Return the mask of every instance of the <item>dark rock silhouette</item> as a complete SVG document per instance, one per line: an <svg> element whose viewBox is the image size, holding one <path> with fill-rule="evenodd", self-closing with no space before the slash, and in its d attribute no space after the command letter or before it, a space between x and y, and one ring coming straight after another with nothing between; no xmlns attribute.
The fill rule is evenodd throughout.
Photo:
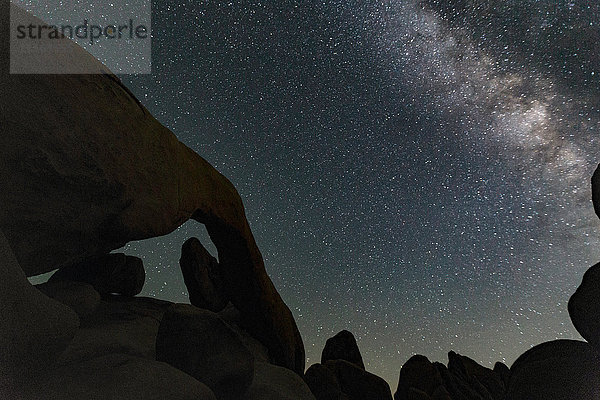
<svg viewBox="0 0 600 400"><path fill-rule="evenodd" d="M101 400L209 400L218 400L209 388L192 377L181 372L168 364L127 355L115 353L92 359L79 363L65 365L53 370L39 380L29 383L25 390L25 394L18 399L31 400L71 400L78 399Z"/></svg>
<svg viewBox="0 0 600 400"><path fill-rule="evenodd" d="M408 392L406 398L412 400L430 400L431 398L428 394L420 390L411 387Z"/></svg>
<svg viewBox="0 0 600 400"><path fill-rule="evenodd" d="M443 381L439 371L429 360L427 357L420 355L415 355L408 360L401 368L397 391L394 395L394 400L405 400L410 398L409 393L411 388L416 389L430 396L441 386L443 386Z"/></svg>
<svg viewBox="0 0 600 400"><path fill-rule="evenodd" d="M155 346L159 323L166 309L170 307L171 303L151 298L124 298L120 296L109 296L101 301L94 313L81 319L81 325L75 336L58 359L58 365L68 365L81 362L102 356L117 353L129 355L150 360L156 360Z"/></svg>
<svg viewBox="0 0 600 400"><path fill-rule="evenodd" d="M384 400L392 398L389 386L383 379L365 370L361 354L353 334L345 330L328 339L322 353L322 364L314 364L306 372L305 379L312 392L318 400L332 399L337 400L379 399Z"/></svg>
<svg viewBox="0 0 600 400"><path fill-rule="evenodd" d="M8 73L9 47L9 29L5 28L0 39L0 86L2 90L0 121L3 133L0 137L0 224L25 274L29 276L76 264L88 258L106 254L130 241L160 236L171 232L190 218L204 224L219 253L219 263L227 283L229 299L241 311L252 334L266 346L276 363L302 374L304 370L304 347L293 317L266 273L262 257L250 229L239 194L231 183L196 153L177 140L174 134L159 123L105 67L75 44L57 62L88 62L97 64L98 75L21 75ZM9 27L9 6L18 14L24 13L6 0L2 0L1 27ZM30 21L40 24L40 20L30 17Z"/></svg>
<svg viewBox="0 0 600 400"><path fill-rule="evenodd" d="M207 310L203 310L190 305L176 304L169 308L164 315L160 324L156 341L156 358L169 364L197 379L211 388L219 400L239 400L252 383L254 372L254 358L250 352L243 344L240 338L218 315Z"/></svg>
<svg viewBox="0 0 600 400"><path fill-rule="evenodd" d="M253 381L245 396L240 399L245 400L315 400L315 398L306 384L301 377L287 369L263 362L256 362L255 364Z"/></svg>
<svg viewBox="0 0 600 400"><path fill-rule="evenodd" d="M494 366L493 370L497 375L500 379L504 385L505 389L508 385L508 384L510 376L510 370L507 365L501 362L496 362Z"/></svg>
<svg viewBox="0 0 600 400"><path fill-rule="evenodd" d="M590 344L584 342L569 340L558 340L540 344L521 355L512 365L508 389L505 400L575 400L594 400L600 398L600 358L598 354Z"/></svg>
<svg viewBox="0 0 600 400"><path fill-rule="evenodd" d="M448 369L456 375L461 377L474 388L483 398L490 397L496 400L502 399L506 390L501 378L497 373L490 369L482 366L468 357L460 355L452 351L448 355L449 358Z"/></svg>
<svg viewBox="0 0 600 400"><path fill-rule="evenodd" d="M568 303L568 310L572 323L583 338L596 347L600 346L600 263L588 269L584 274L582 282L570 299Z"/></svg>
<svg viewBox="0 0 600 400"><path fill-rule="evenodd" d="M432 363L424 356L420 355L413 356L405 363L400 372L398 388L394 396L394 400L406 400L415 398L424 398L452 400L502 400L506 391L505 386L500 375L496 372L480 365L470 358L451 351L448 355L448 367L438 362Z"/></svg>
<svg viewBox="0 0 600 400"><path fill-rule="evenodd" d="M444 383L444 388L453 400L490 400L491 396L479 393L476 387L472 387L464 378L463 376L458 376L453 373L443 364L437 362L433 364L439 371Z"/></svg>
<svg viewBox="0 0 600 400"><path fill-rule="evenodd" d="M591 180L592 184L592 200L596 215L600 218L600 164L595 171L593 175Z"/></svg>
<svg viewBox="0 0 600 400"><path fill-rule="evenodd" d="M342 391L339 383L333 371L321 364L314 364L306 371L304 379L317 400L347 400L348 398Z"/></svg>
<svg viewBox="0 0 600 400"><path fill-rule="evenodd" d="M225 321L231 329L238 334L242 342L254 357L255 361L258 361L268 363L273 363L269 355L268 350L264 345L254 338L244 329L240 326L242 322L242 318L238 310L230 303L222 310L218 313L219 317Z"/></svg>
<svg viewBox="0 0 600 400"><path fill-rule="evenodd" d="M85 282L91 284L101 295L116 294L132 297L140 293L143 287L145 280L145 272L142 260L137 257L127 256L121 253L117 253L96 257L89 258L82 262L71 266L62 268L52 275L48 282L68 281L77 282Z"/></svg>
<svg viewBox="0 0 600 400"><path fill-rule="evenodd" d="M183 244L180 261L180 265L189 295L190 303L200 308L206 309L214 312L218 312L224 309L228 302L224 294L225 294L223 279L218 262L202 245L199 240L195 238L191 238Z"/></svg>
<svg viewBox="0 0 600 400"><path fill-rule="evenodd" d="M369 399L388 400L392 399L391 391L386 381L379 377L366 371L354 364L344 360L330 360L323 365L330 369L334 374L338 382L343 393L351 400L360 400Z"/></svg>
<svg viewBox="0 0 600 400"><path fill-rule="evenodd" d="M18 393L21 387L29 382L31 376L53 367L57 358L74 336L79 326L79 318L72 309L48 297L29 283L13 254L8 242L0 229L0 318L2 322L0 326L0 397L8 398L7 394Z"/></svg>
<svg viewBox="0 0 600 400"><path fill-rule="evenodd" d="M345 360L354 364L365 370L365 368L361 354L354 336L351 332L344 330L332 337L328 339L322 352L321 361L322 364L330 360L339 360L337 359Z"/></svg>
<svg viewBox="0 0 600 400"><path fill-rule="evenodd" d="M80 318L85 317L93 313L100 303L101 296L90 284L82 282L59 281L55 282L48 282L34 286L39 290L46 295L70 307L78 314Z"/></svg>

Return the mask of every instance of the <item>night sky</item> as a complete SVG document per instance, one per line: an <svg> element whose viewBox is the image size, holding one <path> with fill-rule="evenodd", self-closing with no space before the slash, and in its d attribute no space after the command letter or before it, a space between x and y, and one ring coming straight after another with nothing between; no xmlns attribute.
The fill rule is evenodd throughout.
<svg viewBox="0 0 600 400"><path fill-rule="evenodd" d="M448 350L454 350L489 366L499 359L509 364L532 345L558 338L579 338L568 317L567 302L588 267L600 260L599 222L593 213L589 180L600 157L597 150L600 125L600 4L591 1L475 0L437 1L160 1L153 2L153 75L121 77L153 115L233 182L245 201L247 215L273 281L296 318L306 346L308 366L318 361L326 339L344 328L355 333L368 370L385 378L395 391L400 366L415 352L445 363ZM182 243L193 235L210 245L203 227L191 221L169 236L128 245L125 252L143 257L148 275L144 294L175 301L188 301L178 262Z"/></svg>

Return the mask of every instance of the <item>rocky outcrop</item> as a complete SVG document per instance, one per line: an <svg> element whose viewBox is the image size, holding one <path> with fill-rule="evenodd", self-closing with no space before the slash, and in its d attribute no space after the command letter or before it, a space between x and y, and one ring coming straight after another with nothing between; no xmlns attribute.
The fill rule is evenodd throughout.
<svg viewBox="0 0 600 400"><path fill-rule="evenodd" d="M572 323L583 338L596 347L600 346L600 264L596 264L587 270L583 277L582 282L570 299L568 303L568 310Z"/></svg>
<svg viewBox="0 0 600 400"><path fill-rule="evenodd" d="M302 374L304 369L304 347L293 317L266 273L262 257L251 232L240 196L230 182L197 154L183 144L151 115L121 82L96 60L98 75L12 75L8 74L9 46L9 1L2 0L0 55L0 86L2 90L0 101L0 161L0 224L25 274L31 276L78 263L88 258L106 254L130 241L160 236L171 232L190 218L204 224L219 253L219 263L227 284L227 296L246 318L245 327L266 346L276 363ZM74 45L65 59L75 62L91 57L82 49Z"/></svg>
<svg viewBox="0 0 600 400"><path fill-rule="evenodd" d="M360 400L369 399L388 400L392 399L391 391L386 381L381 378L362 369L354 364L344 360L330 360L323 365L331 370L334 374L338 382L343 393L351 400Z"/></svg>
<svg viewBox="0 0 600 400"><path fill-rule="evenodd" d="M63 366L52 371L39 380L30 383L26 395L21 398L27 400L71 400L75 399L104 400L108 399L117 400L216 400L215 396L208 387L193 378L165 363L158 362L123 354L111 354L82 362Z"/></svg>
<svg viewBox="0 0 600 400"><path fill-rule="evenodd" d="M456 400L491 400L491 396L488 394L481 391L482 387L478 384L473 385L466 381L463 376L456 375L452 372L443 364L435 362L434 365L439 371L444 383L443 386L451 399Z"/></svg>
<svg viewBox="0 0 600 400"><path fill-rule="evenodd" d="M94 313L100 302L100 294L89 284L81 282L59 281L55 282L48 282L34 286L49 297L57 301L70 307L82 318Z"/></svg>
<svg viewBox="0 0 600 400"><path fill-rule="evenodd" d="M91 284L97 292L102 295L115 294L132 297L140 293L143 287L145 280L145 272L141 258L126 255L121 253L104 255L103 256L90 258L80 263L67 267L62 268L52 275L48 282L85 282Z"/></svg>
<svg viewBox="0 0 600 400"><path fill-rule="evenodd" d="M250 352L244 345L239 337L218 315L207 310L202 310L190 305L176 304L168 309L161 321L156 342L156 358L169 364L197 379L211 388L219 400L239 400L252 383L254 372L254 358Z"/></svg>
<svg viewBox="0 0 600 400"><path fill-rule="evenodd" d="M330 360L339 360L337 359L345 360L354 364L363 369L365 369L362 357L355 338L352 333L344 329L333 337L328 339L322 352L321 361L322 364Z"/></svg>
<svg viewBox="0 0 600 400"><path fill-rule="evenodd" d="M225 308L218 313L219 317L225 321L230 328L238 334L242 342L254 357L255 361L258 361L268 363L273 363L269 355L268 350L265 346L250 335L247 331L240 327L242 318L238 310L230 303Z"/></svg>
<svg viewBox="0 0 600 400"><path fill-rule="evenodd" d="M592 182L592 198L594 209L596 214L600 219L600 164L595 171L592 177L591 184Z"/></svg>
<svg viewBox="0 0 600 400"><path fill-rule="evenodd" d="M438 362L432 363L424 356L420 355L413 356L405 363L400 372L398 388L394 396L394 400L405 400L421 398L428 398L440 400L503 400L506 390L502 376L494 370L483 367L470 358L451 351L448 355L448 367Z"/></svg>
<svg viewBox="0 0 600 400"><path fill-rule="evenodd" d="M348 397L343 393L340 385L333 371L321 364L314 364L306 371L304 379L317 400L348 400Z"/></svg>
<svg viewBox="0 0 600 400"><path fill-rule="evenodd" d="M392 398L389 386L383 379L366 371L357 343L351 332L343 330L328 340L322 353L322 362L311 366L306 373L305 380L313 393L318 400L351 400L366 399L391 400Z"/></svg>
<svg viewBox="0 0 600 400"><path fill-rule="evenodd" d="M170 307L171 303L150 298L124 298L120 296L109 296L101 301L94 313L81 319L81 326L68 346L58 359L58 365L68 365L116 353L129 355L150 360L156 360L155 344L160 321L166 309Z"/></svg>
<svg viewBox="0 0 600 400"><path fill-rule="evenodd" d="M500 377L492 370L482 366L468 357L460 355L452 351L448 355L449 360L448 365L448 369L456 375L460 377L471 386L474 387L481 397L485 398L490 397L495 400L499 400L503 398L506 389Z"/></svg>
<svg viewBox="0 0 600 400"><path fill-rule="evenodd" d="M291 372L290 370L266 363L256 361L255 365L253 381L245 396L240 398L243 400L315 400L315 398L306 384L298 375Z"/></svg>
<svg viewBox="0 0 600 400"><path fill-rule="evenodd" d="M508 384L510 376L510 370L507 365L501 362L496 362L494 366L493 371L495 372L502 382L505 388L509 385Z"/></svg>
<svg viewBox="0 0 600 400"><path fill-rule="evenodd" d="M508 389L505 400L571 400L575 399L584 400L591 400L600 398L600 357L591 345L584 342L569 340L558 340L540 344L521 355L511 366L511 374Z"/></svg>
<svg viewBox="0 0 600 400"><path fill-rule="evenodd" d="M402 367L400 373L397 391L394 395L394 400L406 400L410 398L409 396L411 388L418 390L430 396L441 386L443 386L443 381L439 371L429 360L427 357L420 355L414 355Z"/></svg>
<svg viewBox="0 0 600 400"><path fill-rule="evenodd" d="M191 238L183 244L181 253L180 264L185 284L188 290L190 302L194 306L216 312L223 310L228 303L225 293L223 278L217 261L203 246L199 240L195 238Z"/></svg>
<svg viewBox="0 0 600 400"><path fill-rule="evenodd" d="M73 309L48 297L31 285L27 280L1 230L0 232L0 375L0 398L9 398L10 394L18 398L18 393L29 384L30 377L54 366L57 357L66 347L77 331L79 324L79 319Z"/></svg>

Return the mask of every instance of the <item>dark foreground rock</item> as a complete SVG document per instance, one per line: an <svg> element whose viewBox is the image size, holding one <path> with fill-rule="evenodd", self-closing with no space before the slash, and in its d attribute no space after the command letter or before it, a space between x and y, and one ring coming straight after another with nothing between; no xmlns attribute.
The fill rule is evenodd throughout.
<svg viewBox="0 0 600 400"><path fill-rule="evenodd" d="M510 376L510 370L507 365L501 362L496 362L494 366L493 370L497 375L503 383L505 388L509 385L508 384Z"/></svg>
<svg viewBox="0 0 600 400"><path fill-rule="evenodd" d="M485 398L490 397L495 400L501 400L504 396L506 389L501 377L491 369L484 367L480 365L469 357L463 356L451 351L449 355L448 369L456 375L460 377L476 391L481 397Z"/></svg>
<svg viewBox="0 0 600 400"><path fill-rule="evenodd" d="M72 400L76 399L101 400L216 400L215 396L208 387L186 374L165 363L148 360L121 354L112 354L83 362L63 366L54 370L38 381L32 382L22 399L27 400Z"/></svg>
<svg viewBox="0 0 600 400"><path fill-rule="evenodd" d="M600 218L600 164L595 171L592 177L592 200L596 215Z"/></svg>
<svg viewBox="0 0 600 400"><path fill-rule="evenodd" d="M315 398L306 384L298 375L286 369L274 365L256 361L253 381L246 395L240 399L247 400L315 400Z"/></svg>
<svg viewBox="0 0 600 400"><path fill-rule="evenodd" d="M140 293L143 287L145 280L145 272L142 260L140 258L126 255L121 253L115 253L102 256L89 258L82 262L68 267L62 268L52 275L48 282L69 281L90 283L101 295L116 294L132 297Z"/></svg>
<svg viewBox="0 0 600 400"><path fill-rule="evenodd" d="M339 359L348 361L360 367L360 368L365 369L362 357L354 335L350 332L344 329L333 337L328 339L322 352L321 361L322 364L330 360L337 360Z"/></svg>
<svg viewBox="0 0 600 400"><path fill-rule="evenodd" d="M408 360L402 367L400 373L398 387L393 400L406 400L410 398L410 392L411 388L418 390L430 396L441 386L443 386L443 381L439 371L429 360L427 357L420 355L415 355Z"/></svg>
<svg viewBox="0 0 600 400"><path fill-rule="evenodd" d="M188 220L193 219L205 225L221 257L220 263L231 300L246 318L246 327L268 348L274 361L301 374L304 370L304 347L293 317L266 273L262 256L257 246L246 218L242 201L233 185L200 156L177 140L175 135L159 123L120 81L98 61L91 60L99 74L93 75L29 75L9 74L10 44L8 28L0 30L0 85L2 92L0 99L0 161L0 225L27 277L78 263L88 258L106 254L129 242L168 234ZM44 24L5 0L1 0L0 26L10 27L9 7L18 15L36 25ZM90 54L73 44L66 54L56 55L65 67L90 58Z"/></svg>
<svg viewBox="0 0 600 400"><path fill-rule="evenodd" d="M82 318L92 314L96 309L100 303L100 294L89 284L81 282L60 281L56 282L48 282L34 286L39 290L46 295L70 307Z"/></svg>
<svg viewBox="0 0 600 400"><path fill-rule="evenodd" d="M150 360L156 360L155 345L160 321L165 311L170 307L172 303L150 298L124 298L120 296L111 296L102 300L96 309L95 312L81 319L81 326L64 352L58 359L58 365L68 365L116 353L129 355Z"/></svg>
<svg viewBox="0 0 600 400"><path fill-rule="evenodd" d="M344 360L330 360L323 365L330 369L334 374L338 382L343 393L351 400L362 400L366 399L391 400L392 398L391 391L386 381L381 378L362 369L354 364Z"/></svg>
<svg viewBox="0 0 600 400"><path fill-rule="evenodd" d="M587 270L583 277L582 282L570 299L568 303L568 309L571 320L573 324L582 337L597 348L600 346L600 264L596 264Z"/></svg>
<svg viewBox="0 0 600 400"><path fill-rule="evenodd" d="M238 310L230 302L225 308L218 313L219 317L225 321L230 328L238 334L242 342L254 357L255 361L259 361L267 363L272 363L272 360L269 355L268 350L265 346L249 334L247 331L240 327L242 319Z"/></svg>
<svg viewBox="0 0 600 400"><path fill-rule="evenodd" d="M461 374L457 374L444 365L436 362L434 364L440 373L444 382L444 387L452 399L481 400L492 400L493 398L484 386L479 383L477 379L469 379Z"/></svg>
<svg viewBox="0 0 600 400"><path fill-rule="evenodd" d="M185 284L188 290L190 302L194 306L216 312L223 310L228 305L228 300L225 295L225 291L222 273L217 261L204 247L199 240L195 238L191 238L183 244L181 253L180 264Z"/></svg>
<svg viewBox="0 0 600 400"><path fill-rule="evenodd" d="M157 360L166 362L178 369L187 373L210 387L220 400L239 400L252 383L254 372L254 358L248 349L243 344L240 337L216 314L190 305L176 304L168 309L161 321L156 342L156 356Z"/></svg>
<svg viewBox="0 0 600 400"><path fill-rule="evenodd" d="M596 400L600 398L600 357L591 345L585 342L569 340L558 340L540 344L520 356L511 367L511 374L508 389L505 400Z"/></svg>
<svg viewBox="0 0 600 400"><path fill-rule="evenodd" d="M26 278L1 230L0 231L0 394L0 398L8 398L21 390L22 385L27 386L32 376L53 367L59 354L66 348L78 329L79 319L73 309L48 297L31 285Z"/></svg>
<svg viewBox="0 0 600 400"><path fill-rule="evenodd" d="M333 371L321 364L314 364L306 371L304 379L317 400L348 400L348 397L342 392L341 387Z"/></svg>
<svg viewBox="0 0 600 400"><path fill-rule="evenodd" d="M413 356L405 363L400 372L398 388L394 396L395 400L425 399L430 398L436 400L503 400L506 390L502 377L498 372L482 366L470 358L451 351L448 355L448 366L437 362L431 363L425 356L419 355Z"/></svg>

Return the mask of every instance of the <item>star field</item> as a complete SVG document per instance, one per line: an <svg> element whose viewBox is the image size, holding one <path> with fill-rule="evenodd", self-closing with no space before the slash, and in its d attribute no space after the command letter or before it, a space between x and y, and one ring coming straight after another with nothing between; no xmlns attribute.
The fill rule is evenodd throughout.
<svg viewBox="0 0 600 400"><path fill-rule="evenodd" d="M599 4L582 1L508 1L498 4L482 0L458 1L258 1L230 2L161 0L153 3L153 75L121 77L145 106L181 139L234 182L246 204L247 215L273 281L294 314L304 339L309 365L318 361L326 339L344 328L356 335L367 369L383 377L395 388L400 367L415 352L445 362L447 350L455 350L487 365L498 360L511 364L526 349L545 340L579 337L569 321L566 304L587 268L600 259L598 222L592 210L589 180L597 162L600 119ZM125 251L143 257L148 275L145 294L176 301L187 301L178 261L181 244L193 235L210 244L202 227L190 222L167 237L129 244Z"/></svg>

